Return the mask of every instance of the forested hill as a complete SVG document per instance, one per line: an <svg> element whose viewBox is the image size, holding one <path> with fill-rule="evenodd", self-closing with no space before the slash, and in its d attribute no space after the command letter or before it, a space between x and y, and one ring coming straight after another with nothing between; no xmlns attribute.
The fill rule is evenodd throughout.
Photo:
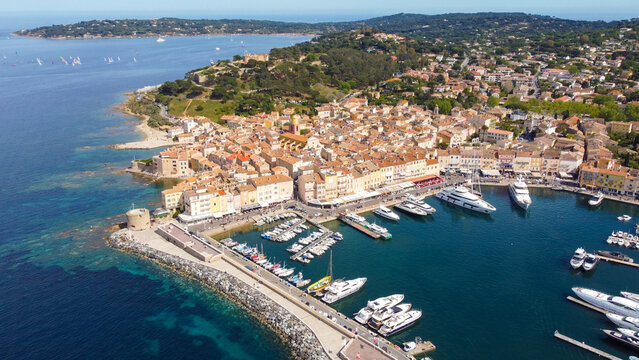
<svg viewBox="0 0 639 360"><path fill-rule="evenodd" d="M461 13L436 15L406 14L402 13L393 15L373 18L359 21L313 23L228 19L210 20L202 19L198 20L170 18L143 20L130 19L116 20L97 20L85 21L73 24L45 26L33 29L16 31L15 35L50 38L115 37L230 34L278 34L287 33L310 34L326 34L368 27L373 27L385 32L402 34L416 37L437 38L445 41L500 36L517 36L521 35L532 36L589 31L635 24L635 20L609 22L597 21L578 21L559 19L554 17L516 13L483 13L465 14Z"/></svg>

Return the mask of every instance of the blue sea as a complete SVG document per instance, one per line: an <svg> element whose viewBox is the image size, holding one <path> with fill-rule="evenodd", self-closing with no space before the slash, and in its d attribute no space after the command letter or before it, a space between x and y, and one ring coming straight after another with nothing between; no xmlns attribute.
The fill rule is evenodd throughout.
<svg viewBox="0 0 639 360"><path fill-rule="evenodd" d="M182 77L186 71L247 51L260 52L309 39L291 36L236 36L168 38L163 44L152 39L50 40L9 37L12 30L39 25L15 19L0 23L0 169L0 315L0 359L164 359L187 358L237 359L288 359L289 353L270 331L218 294L146 261L111 250L104 245L105 229L133 205L154 209L158 204L163 183L151 183L121 172L131 160L149 157L157 151L115 151L105 145L140 139L134 128L137 120L110 109L124 100L124 92ZM505 188L484 188L485 197L499 209L491 217L479 216L428 199L438 210L434 216L422 220L403 215L398 224L366 214L368 218L388 227L394 236L390 241L375 241L336 221L327 225L345 234L345 240L333 247L334 273L339 277L369 277L362 291L334 305L347 315L364 306L366 300L394 293L404 293L407 301L425 312L418 324L392 339L400 342L419 336L433 341L438 347L434 359L595 359L591 355L553 338L554 329L627 359L629 350L607 340L600 329L613 327L602 316L565 300L572 286L586 286L613 293L623 289L639 292L638 269L604 263L587 275L569 270L568 259L579 245L589 250L614 249L603 242L609 232L632 225L619 223L615 217L625 213L639 218L637 207L605 201L598 210L588 209L585 197L543 190L532 190L533 206L527 215L512 205ZM267 255L286 260L285 245L261 240L257 231L230 234L253 245L263 243ZM327 273L327 254L305 266L294 265L314 280ZM63 65L61 59L81 58L82 66ZM639 260L639 251L627 250L628 254ZM103 59L113 57L111 65Z"/></svg>
<svg viewBox="0 0 639 360"><path fill-rule="evenodd" d="M0 178L0 347L0 359L174 359L178 358L263 359L265 353L274 359L286 359L290 355L270 331L221 296L152 264L111 250L104 245L105 229L134 204L154 209L160 200L161 183L150 183L120 172L135 158L148 158L157 151L114 151L105 145L137 140L143 136L133 130L137 120L110 109L125 100L124 92L182 77L189 70L204 66L211 60L225 59L246 52L267 52L274 47L288 46L309 38L290 36L232 36L167 38L164 43L157 43L154 38L62 41L10 37L8 33L35 24L14 20L0 23L0 166L4 169ZM79 56L82 66L63 65L62 58L69 63ZM104 61L108 56L115 60L110 64Z"/></svg>

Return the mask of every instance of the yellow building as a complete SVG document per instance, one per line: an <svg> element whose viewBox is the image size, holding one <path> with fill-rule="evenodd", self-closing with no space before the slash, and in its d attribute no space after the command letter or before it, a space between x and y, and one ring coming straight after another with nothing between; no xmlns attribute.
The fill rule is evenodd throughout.
<svg viewBox="0 0 639 360"><path fill-rule="evenodd" d="M627 172L622 170L616 170L601 168L596 168L589 164L583 164L580 166L579 181L580 187L586 187L600 189L619 193L624 191Z"/></svg>

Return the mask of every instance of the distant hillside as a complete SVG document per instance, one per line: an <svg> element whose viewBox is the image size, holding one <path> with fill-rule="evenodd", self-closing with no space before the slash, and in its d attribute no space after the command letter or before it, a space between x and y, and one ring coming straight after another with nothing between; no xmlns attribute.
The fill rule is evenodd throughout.
<svg viewBox="0 0 639 360"><path fill-rule="evenodd" d="M310 34L326 34L351 30L365 27L374 28L385 32L402 34L415 37L434 38L445 40L456 40L508 35L517 36L533 36L560 33L589 31L638 23L631 20L610 22L596 21L574 21L545 16L516 13L481 13L467 14L459 13L435 15L407 14L400 13L393 15L368 19L359 21L310 23L229 19L209 20L203 19L197 20L170 18L165 18L146 20L126 19L120 20L94 20L65 25L46 26L33 29L16 31L15 35L49 38L117 37L150 36L202 35L221 34L280 34L287 33Z"/></svg>

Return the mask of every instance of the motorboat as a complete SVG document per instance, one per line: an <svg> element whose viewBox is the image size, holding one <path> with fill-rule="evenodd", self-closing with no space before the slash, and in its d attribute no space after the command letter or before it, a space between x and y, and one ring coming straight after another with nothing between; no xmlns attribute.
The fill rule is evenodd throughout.
<svg viewBox="0 0 639 360"><path fill-rule="evenodd" d="M619 216L616 218L620 221L626 222L631 220L632 218L632 217L626 214Z"/></svg>
<svg viewBox="0 0 639 360"><path fill-rule="evenodd" d="M595 290L578 287L573 287L572 290L578 297L590 304L609 312L632 317L639 317L639 303L621 296L612 296Z"/></svg>
<svg viewBox="0 0 639 360"><path fill-rule="evenodd" d="M625 297L634 301L635 301L639 302L639 294L634 293L625 291L620 291L621 295Z"/></svg>
<svg viewBox="0 0 639 360"><path fill-rule="evenodd" d="M420 208L428 213L435 213L436 209L430 205L425 202L424 200L411 195L409 195L406 201Z"/></svg>
<svg viewBox="0 0 639 360"><path fill-rule="evenodd" d="M399 215L398 215L388 208L384 206L380 206L380 207L373 211L373 213L387 219L397 221L400 219Z"/></svg>
<svg viewBox="0 0 639 360"><path fill-rule="evenodd" d="M161 37L158 37L156 41L156 42L161 43L161 42L165 42L165 39Z"/></svg>
<svg viewBox="0 0 639 360"><path fill-rule="evenodd" d="M488 214L496 210L494 206L484 200L464 186L461 185L454 188L446 188L434 196L441 200L466 209Z"/></svg>
<svg viewBox="0 0 639 360"><path fill-rule="evenodd" d="M639 340L639 331L631 330L633 329L621 328L617 328L618 331L625 335L636 339Z"/></svg>
<svg viewBox="0 0 639 360"><path fill-rule="evenodd" d="M607 335L612 338L631 347L636 350L639 350L639 339L625 334L618 331L608 330L601 330Z"/></svg>
<svg viewBox="0 0 639 360"><path fill-rule="evenodd" d="M595 268L599 261L599 259L596 255L592 254L587 254L582 266L582 267L585 271L589 271Z"/></svg>
<svg viewBox="0 0 639 360"><path fill-rule="evenodd" d="M411 202L407 201L404 201L394 206L395 209L399 209L400 210L413 215L423 216L427 216L428 212L417 206Z"/></svg>
<svg viewBox="0 0 639 360"><path fill-rule="evenodd" d="M330 284L331 278L331 276L326 276L309 286L307 290L310 292L314 292L322 290L325 287Z"/></svg>
<svg viewBox="0 0 639 360"><path fill-rule="evenodd" d="M400 303L404 300L404 294L395 294L389 296L383 297L367 302L367 307L374 311L373 312L387 308L392 307Z"/></svg>
<svg viewBox="0 0 639 360"><path fill-rule="evenodd" d="M589 205L595 207L599 205L603 202L604 198L604 194L603 193L599 191L590 198L588 202Z"/></svg>
<svg viewBox="0 0 639 360"><path fill-rule="evenodd" d="M355 314L354 319L361 324L365 325L369 320L373 314L375 312L367 306L361 309Z"/></svg>
<svg viewBox="0 0 639 360"><path fill-rule="evenodd" d="M634 262L634 260L628 256L620 252L614 251L599 250L597 253L600 256L611 258L622 261L629 262Z"/></svg>
<svg viewBox="0 0 639 360"><path fill-rule="evenodd" d="M379 331L380 335L387 337L396 333L408 327L413 324L422 317L422 311L418 310L412 310L395 316L384 322L384 324Z"/></svg>
<svg viewBox="0 0 639 360"><path fill-rule="evenodd" d="M405 303L390 307L385 308L374 312L370 319L369 318L368 326L375 330L379 330L383 326L384 322L392 317L405 313L411 310L412 304Z"/></svg>
<svg viewBox="0 0 639 360"><path fill-rule="evenodd" d="M341 281L337 281L332 284L326 288L326 292L322 299L325 302L329 304L333 303L358 291L366 282L368 278L362 277L351 280Z"/></svg>
<svg viewBox="0 0 639 360"><path fill-rule="evenodd" d="M608 319L612 322L618 326L636 331L639 331L639 318L620 315L609 312L605 314Z"/></svg>
<svg viewBox="0 0 639 360"><path fill-rule="evenodd" d="M570 261L570 264L573 269L579 269L584 263L586 256L586 252L583 248L579 247L575 252Z"/></svg>
<svg viewBox="0 0 639 360"><path fill-rule="evenodd" d="M522 177L518 177L516 181L508 185L508 189L511 197L515 203L517 205L523 209L527 211L532 202L529 193L527 185Z"/></svg>

